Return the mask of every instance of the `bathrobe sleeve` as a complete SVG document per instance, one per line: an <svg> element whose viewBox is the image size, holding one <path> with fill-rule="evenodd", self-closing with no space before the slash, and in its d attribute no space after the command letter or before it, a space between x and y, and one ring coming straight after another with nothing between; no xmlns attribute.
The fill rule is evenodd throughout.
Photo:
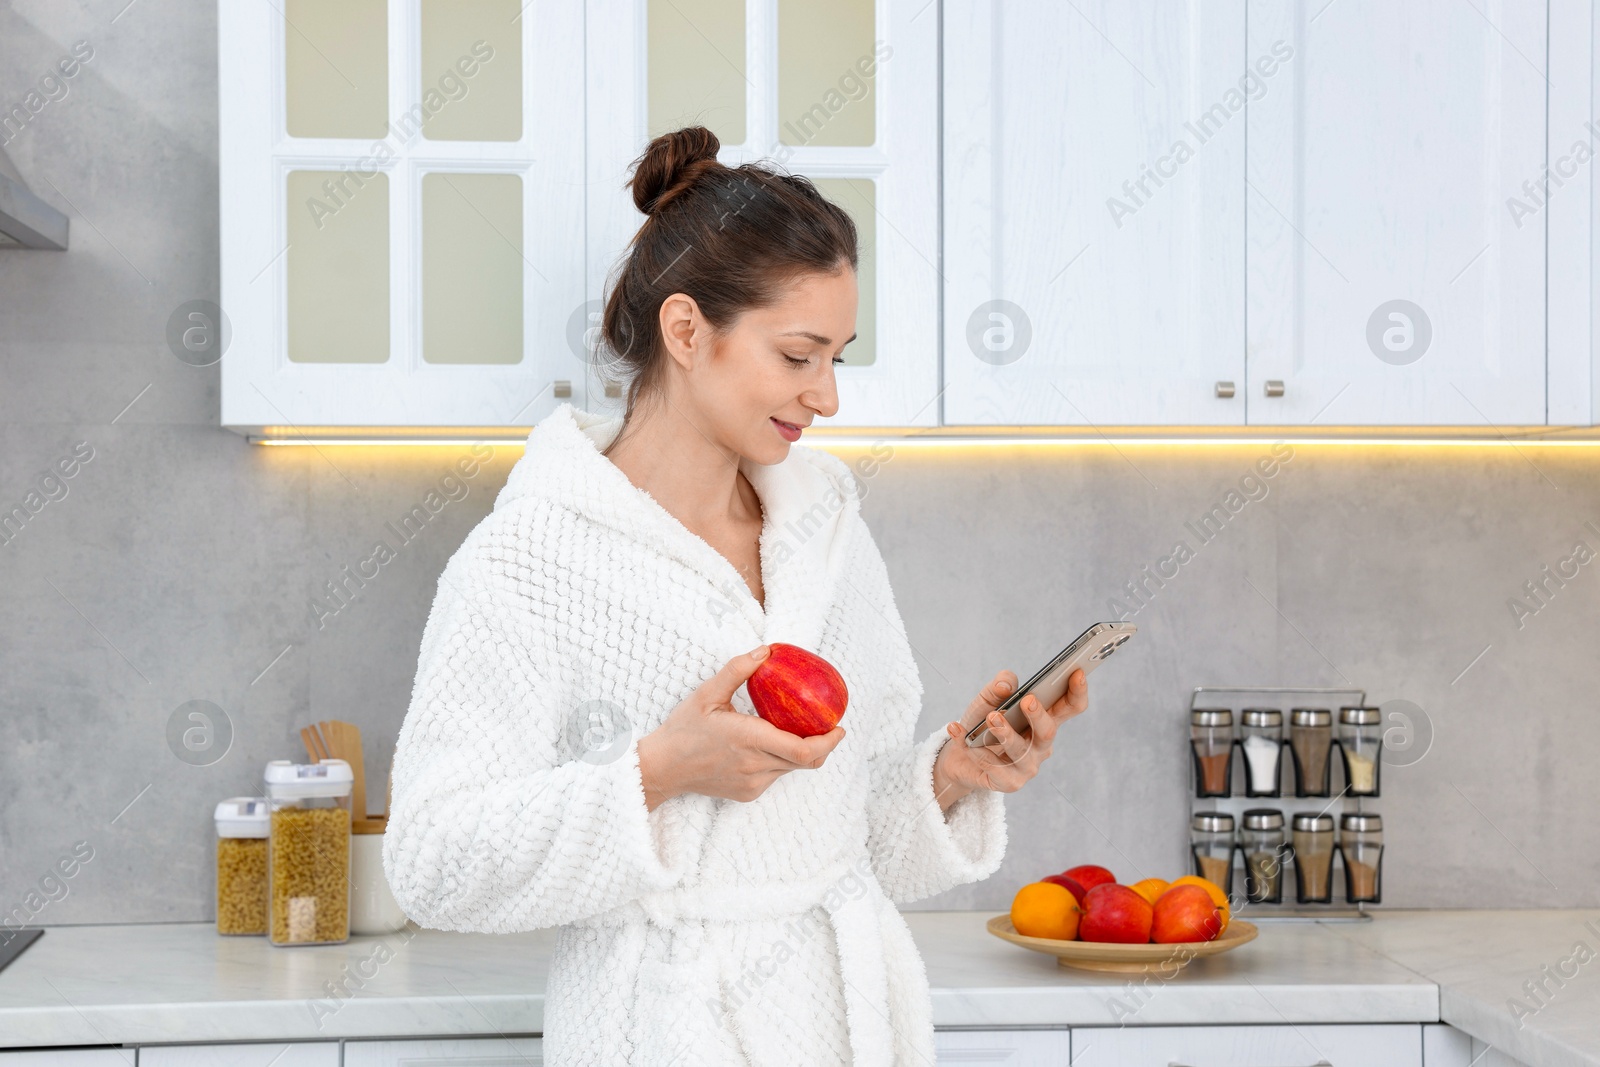
<svg viewBox="0 0 1600 1067"><path fill-rule="evenodd" d="M882 718L872 726L869 750L868 850L876 875L887 896L897 904L910 903L989 876L1000 867L1007 840L1002 793L979 789L952 804L947 815L940 807L933 793L933 766L941 745L949 739L941 728L918 742L913 739L921 709L922 687L902 619L895 604L882 558L863 521L857 528L856 566L850 581L866 604L857 607L875 620L871 671L881 688Z"/></svg>
<svg viewBox="0 0 1600 1067"><path fill-rule="evenodd" d="M524 567L515 583L471 536L444 571L423 634L412 698L397 742L392 779L392 804L383 847L384 871L400 908L423 927L463 931L514 932L555 926L605 912L646 892L673 886L686 874L687 857L671 857L643 795L636 737L610 760L563 759L562 735L570 717L554 683L558 670L541 658L540 629L527 590L539 569Z"/></svg>

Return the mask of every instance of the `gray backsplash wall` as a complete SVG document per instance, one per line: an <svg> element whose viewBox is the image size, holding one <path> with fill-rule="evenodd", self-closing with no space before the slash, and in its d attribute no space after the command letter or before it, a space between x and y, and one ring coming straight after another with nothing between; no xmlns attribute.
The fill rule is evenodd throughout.
<svg viewBox="0 0 1600 1067"><path fill-rule="evenodd" d="M313 718L348 718L365 731L372 792L379 800L436 578L448 556L489 508L519 450L503 446L345 608L316 622L311 601L428 494L468 449L267 449L218 429L218 370L181 364L163 341L172 309L217 291L215 28L211 7L169 0L80 4L19 0L0 7L0 105L20 101L76 40L90 41L95 57L4 148L34 190L73 217L70 253L0 251L0 505L19 504L80 441L94 453L0 554L0 911L44 924L210 918L213 802L254 790L265 760L302 755L297 728ZM864 512L886 558L927 689L919 736L940 728L998 668L1026 674L1184 540L1195 552L1134 616L1144 633L1091 682L1091 711L1064 729L1041 776L1007 799L1010 848L1000 873L917 906L1004 909L1018 884L1080 862L1104 862L1124 879L1177 874L1184 861L1187 770L1184 716L1189 688L1201 684L1361 685L1374 701L1409 700L1423 710L1433 743L1419 762L1385 770L1387 904L1406 907L1597 905L1600 575L1588 564L1520 624L1507 603L1582 542L1599 549L1600 453L1579 449L1393 448L1305 445L1203 546L1189 527L1272 450L1260 444L895 451L868 484ZM183 763L168 744L168 721L189 700L214 702L233 724L228 755L207 767ZM48 875L82 841L94 855L62 883Z"/></svg>

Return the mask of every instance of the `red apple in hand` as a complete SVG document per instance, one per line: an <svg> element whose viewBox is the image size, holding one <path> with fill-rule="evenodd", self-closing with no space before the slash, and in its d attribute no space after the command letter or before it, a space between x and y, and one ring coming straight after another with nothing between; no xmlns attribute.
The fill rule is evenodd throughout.
<svg viewBox="0 0 1600 1067"><path fill-rule="evenodd" d="M830 663L805 649L787 643L771 643L769 654L747 680L746 685L751 701L760 717L779 728L803 737L827 733L838 724L847 707L848 694L844 679Z"/></svg>
<svg viewBox="0 0 1600 1067"><path fill-rule="evenodd" d="M1063 876L1074 880L1087 890L1091 890L1102 884L1116 883L1117 879L1114 874L1104 867L1093 865L1082 865L1062 872Z"/></svg>
<svg viewBox="0 0 1600 1067"><path fill-rule="evenodd" d="M1080 922L1078 934L1080 940L1090 942L1143 944L1150 941L1153 913L1151 905L1131 888L1113 883L1106 883L1090 889L1083 902L1083 915Z"/></svg>
<svg viewBox="0 0 1600 1067"><path fill-rule="evenodd" d="M1064 874L1057 874L1044 877L1040 881L1057 884L1067 888L1077 902L1081 906L1087 891L1083 885L1074 879Z"/></svg>

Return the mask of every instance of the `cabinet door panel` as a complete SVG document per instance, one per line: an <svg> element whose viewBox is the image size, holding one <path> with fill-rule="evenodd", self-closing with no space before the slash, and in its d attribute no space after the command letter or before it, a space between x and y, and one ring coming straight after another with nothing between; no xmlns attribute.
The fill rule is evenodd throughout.
<svg viewBox="0 0 1600 1067"><path fill-rule="evenodd" d="M537 1067L542 1064L541 1039L533 1037L508 1037L504 1038L480 1038L346 1042L344 1049L344 1067L487 1067Z"/></svg>
<svg viewBox="0 0 1600 1067"><path fill-rule="evenodd" d="M980 1065L1002 1065L1006 1067L1067 1067L1071 1062L1070 1032L1066 1030L1012 1030L973 1031L935 1031L936 1067L976 1067Z"/></svg>
<svg viewBox="0 0 1600 1067"><path fill-rule="evenodd" d="M953 424L1238 424L1244 421L1244 400L1218 396L1218 382L1243 384L1244 96L1237 87L1247 72L1243 0L1174 4L1152 0L1097 0L1076 4L1002 4L995 0L950 0L945 6L945 422Z"/></svg>
<svg viewBox="0 0 1600 1067"><path fill-rule="evenodd" d="M340 1067L339 1046L335 1041L309 1043L250 1043L170 1046L142 1046L139 1050L139 1067Z"/></svg>
<svg viewBox="0 0 1600 1067"><path fill-rule="evenodd" d="M1344 5L1266 0L1249 6L1249 53L1254 55L1282 39L1295 49L1288 72L1248 107L1248 421L1254 424L1338 425L1445 424L1544 424L1545 220L1524 183L1541 181L1545 120L1546 4L1537 0L1499 0L1476 12L1450 0ZM1267 396L1267 382L1282 382L1282 395Z"/></svg>
<svg viewBox="0 0 1600 1067"><path fill-rule="evenodd" d="M1416 1024L1391 1025L1335 1025L1184 1027L1132 1027L1121 1029L1073 1029L1074 1067L1304 1067L1373 1067L1421 1067L1421 1027Z"/></svg>

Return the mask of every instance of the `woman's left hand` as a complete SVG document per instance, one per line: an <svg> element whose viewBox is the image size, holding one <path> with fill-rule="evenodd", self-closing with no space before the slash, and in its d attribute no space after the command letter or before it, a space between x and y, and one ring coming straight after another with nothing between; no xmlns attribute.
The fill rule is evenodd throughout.
<svg viewBox="0 0 1600 1067"><path fill-rule="evenodd" d="M1088 709L1087 679L1081 668L1071 674L1066 693L1047 710L1032 693L1023 698L1021 706L1030 726L1030 733L1018 734L995 709L1009 697L1018 680L1011 671L1002 671L969 705L960 721L946 725L952 741L943 745L934 765L934 790L944 810L958 798L978 789L1013 793L1037 774L1041 763L1051 755L1055 733L1062 723ZM982 747L969 747L964 739L967 731L986 719L997 741Z"/></svg>

